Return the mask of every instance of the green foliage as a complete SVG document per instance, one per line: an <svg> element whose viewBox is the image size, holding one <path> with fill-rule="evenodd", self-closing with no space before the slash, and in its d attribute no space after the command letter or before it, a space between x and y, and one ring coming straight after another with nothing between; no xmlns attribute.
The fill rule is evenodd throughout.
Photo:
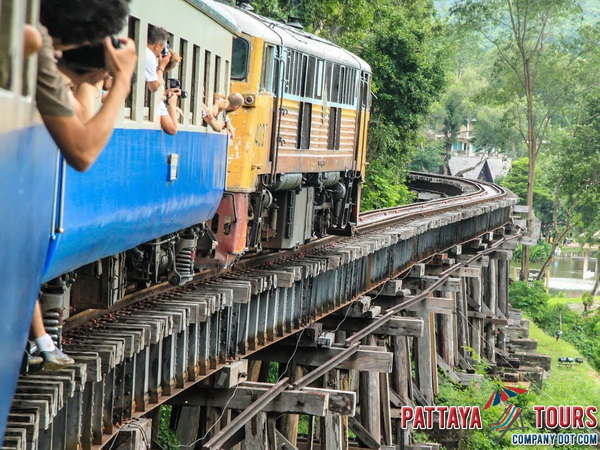
<svg viewBox="0 0 600 450"><path fill-rule="evenodd" d="M445 151L443 141L425 138L424 141L414 153L410 165L410 169L414 171L418 171L434 173L438 173L443 163L443 158Z"/></svg>
<svg viewBox="0 0 600 450"><path fill-rule="evenodd" d="M513 161L510 169L506 177L502 182L502 186L509 189L521 199L521 203L525 205L527 193L529 167L528 158L520 158ZM542 175L539 170L536 175L534 190L534 208L536 217L540 219L543 224L550 224L552 220L553 202L552 195L545 187L541 180Z"/></svg>
<svg viewBox="0 0 600 450"><path fill-rule="evenodd" d="M391 160L384 156L376 156L370 161L367 171L367 176L362 188L361 201L361 207L363 211L411 203L414 199L414 195L408 189L404 182L406 178L406 170L404 164Z"/></svg>
<svg viewBox="0 0 600 450"><path fill-rule="evenodd" d="M530 247L530 262L535 263L541 263L545 261L550 255L552 251L552 244L548 243L544 241L540 241L534 246ZM513 260L517 262L522 262L522 257L523 247L520 243L513 255Z"/></svg>
<svg viewBox="0 0 600 450"><path fill-rule="evenodd" d="M552 336L559 330L563 331L561 339L571 343L581 352L596 369L600 369L600 341L597 337L600 332L600 310L596 310L592 313L588 313L580 316L569 308L566 304L560 303L549 304L549 297L544 288L543 283L535 282L531 285L525 282L520 281L512 283L509 289L509 298L513 306L524 311L532 320L546 332Z"/></svg>
<svg viewBox="0 0 600 450"><path fill-rule="evenodd" d="M586 311L588 311L590 309L594 302L594 297L592 297L591 293L587 292L583 294L582 298L582 302Z"/></svg>
<svg viewBox="0 0 600 450"><path fill-rule="evenodd" d="M558 342L552 335L548 335L533 322L530 326L530 337L538 342L538 353L550 355L552 363L549 379L544 380L542 393L538 397L539 405L555 405L559 404L570 405L582 405L598 403L596 399L600 399L600 385L593 370L587 362L591 362L563 337ZM584 363L570 368L564 367L558 364L558 357L584 357ZM572 380L577 380L576 384Z"/></svg>
<svg viewBox="0 0 600 450"><path fill-rule="evenodd" d="M163 450L176 450L180 448L181 444L179 440L176 435L175 431L170 428L170 422L171 418L172 406L167 405L163 405L159 407L160 409L160 421L158 438L158 442L160 446Z"/></svg>
<svg viewBox="0 0 600 450"><path fill-rule="evenodd" d="M537 281L530 285L526 282L522 281L518 281L511 284L509 288L509 297L513 306L524 311L536 321L544 318L547 312L549 296L546 292L543 283Z"/></svg>

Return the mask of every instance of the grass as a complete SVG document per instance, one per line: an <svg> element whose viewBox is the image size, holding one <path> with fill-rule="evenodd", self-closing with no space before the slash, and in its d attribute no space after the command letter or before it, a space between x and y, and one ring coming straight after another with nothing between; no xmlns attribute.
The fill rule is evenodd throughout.
<svg viewBox="0 0 600 450"><path fill-rule="evenodd" d="M552 365L549 379L544 380L543 389L539 396L540 405L600 405L600 376L584 359L584 363L569 368L558 365L558 357L582 357L574 346L563 340L556 341L554 337L549 336L532 322L530 322L530 338L538 340L538 353L550 355L552 359Z"/></svg>

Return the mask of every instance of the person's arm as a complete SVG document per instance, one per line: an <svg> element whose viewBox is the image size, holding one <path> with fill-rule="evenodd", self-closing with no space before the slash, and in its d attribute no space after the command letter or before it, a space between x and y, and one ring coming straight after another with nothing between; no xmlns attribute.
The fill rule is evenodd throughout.
<svg viewBox="0 0 600 450"><path fill-rule="evenodd" d="M154 81L147 82L147 85L150 91L154 93L164 84L164 76L166 67L171 58L171 54L169 52L165 55L161 54L159 57L159 62L156 71L158 79Z"/></svg>
<svg viewBox="0 0 600 450"><path fill-rule="evenodd" d="M203 103L202 102L201 107L203 112L202 117L202 118L214 131L219 132L221 131L223 127L221 125L215 118L213 115L212 111Z"/></svg>
<svg viewBox="0 0 600 450"><path fill-rule="evenodd" d="M110 38L106 38L104 44L105 56L109 71L114 77L113 85L98 113L85 123L79 115L67 116L61 116L41 115L48 130L63 154L68 164L79 171L86 171L93 163L101 153L112 134L115 123L122 106L131 88L131 78L135 69L137 57L134 42L129 39L120 39L125 44L119 49L115 49L112 45Z"/></svg>
<svg viewBox="0 0 600 450"><path fill-rule="evenodd" d="M230 121L227 121L226 124L227 131L229 135L231 140L234 140L235 130Z"/></svg>
<svg viewBox="0 0 600 450"><path fill-rule="evenodd" d="M167 115L160 115L160 121L161 127L165 133L170 135L174 135L178 132L177 109L177 99L179 94L171 91L167 100Z"/></svg>

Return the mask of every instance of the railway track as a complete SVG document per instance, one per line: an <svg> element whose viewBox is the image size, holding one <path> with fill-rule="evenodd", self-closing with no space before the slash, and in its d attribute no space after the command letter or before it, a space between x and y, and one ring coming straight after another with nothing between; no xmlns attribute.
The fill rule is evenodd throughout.
<svg viewBox="0 0 600 450"><path fill-rule="evenodd" d="M144 415L197 382L234 362L285 338L347 305L405 271L418 261L502 227L509 222L512 207L517 201L515 196L496 186L476 181L413 173L413 183L426 184L451 196L432 201L369 212L362 215L354 237L331 236L293 251L258 256L241 261L232 271L202 273L184 287L161 285L130 295L109 310L93 312L72 320L65 327L63 348L76 360L76 366L51 374L43 373L21 377L13 403L4 447L35 449L102 448L129 418ZM355 334L346 344L347 356L358 349L359 337L370 330ZM226 436L222 432L214 435L207 448L217 448ZM330 366L326 364L311 373L313 377ZM389 312L378 319L383 320L394 315ZM403 302L417 302L421 299L414 297ZM277 389L288 389L285 383Z"/></svg>

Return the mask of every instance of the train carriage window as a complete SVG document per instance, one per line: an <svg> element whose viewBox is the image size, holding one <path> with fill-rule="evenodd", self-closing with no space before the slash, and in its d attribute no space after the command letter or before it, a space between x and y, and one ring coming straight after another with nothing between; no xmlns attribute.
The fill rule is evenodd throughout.
<svg viewBox="0 0 600 450"><path fill-rule="evenodd" d="M212 55L210 51L206 50L205 52L204 67L203 90L202 98L204 103L210 107L212 104L212 96L211 91L213 90L210 84L210 77L212 65Z"/></svg>
<svg viewBox="0 0 600 450"><path fill-rule="evenodd" d="M302 96L303 88L305 82L306 70L306 64L307 56L298 52L296 70L296 80L295 95Z"/></svg>
<svg viewBox="0 0 600 450"><path fill-rule="evenodd" d="M308 55L301 55L300 74L298 82L297 95L304 97L306 96L307 75L308 71Z"/></svg>
<svg viewBox="0 0 600 450"><path fill-rule="evenodd" d="M300 102L299 109L299 116L297 141L297 149L309 149L310 147L311 122L312 120L312 104L308 102Z"/></svg>
<svg viewBox="0 0 600 450"><path fill-rule="evenodd" d="M323 60L319 59L317 62L316 73L316 79L315 83L314 98L321 99L323 95L324 68L325 65Z"/></svg>
<svg viewBox="0 0 600 450"><path fill-rule="evenodd" d="M316 66L317 65L315 57L309 57L308 60L307 70L304 85L304 91L303 96L310 98L314 98L315 94Z"/></svg>
<svg viewBox="0 0 600 450"><path fill-rule="evenodd" d="M11 85L12 58L13 36L12 37L14 22L15 5L13 0L4 0L0 2L0 41L3 45L0 45L0 88L5 89L10 89Z"/></svg>
<svg viewBox="0 0 600 450"><path fill-rule="evenodd" d="M261 74L260 90L265 90L269 92L273 92L274 60L274 47L270 45L266 45L264 50Z"/></svg>
<svg viewBox="0 0 600 450"><path fill-rule="evenodd" d="M22 64L22 79L21 94L24 96L31 96L34 92L34 88L37 76L37 66L35 58L29 57L31 58L24 58ZM37 2L34 0L27 0L26 9L26 23L30 25L35 25L37 22Z"/></svg>
<svg viewBox="0 0 600 450"><path fill-rule="evenodd" d="M335 102L335 103L339 102L340 78L340 65L334 63L331 78L331 89L329 97L331 102Z"/></svg>
<svg viewBox="0 0 600 450"><path fill-rule="evenodd" d="M198 78L200 65L200 47L196 45L193 45L192 56L192 71L191 78L190 99L189 103L190 109L189 109L191 116L190 121L193 125L197 125L198 110L199 110L198 106L197 101L198 96L202 97L200 89L202 89L199 82Z"/></svg>
<svg viewBox="0 0 600 450"><path fill-rule="evenodd" d="M223 79L224 86L229 86L230 76L229 78L230 72L230 64L229 60L225 60L224 64Z"/></svg>
<svg viewBox="0 0 600 450"><path fill-rule="evenodd" d="M137 100L137 90L134 84L130 90L130 92L125 101L124 118L132 120L136 120L137 116L136 110ZM140 41L140 20L133 16L129 16L128 23L128 37L138 44ZM138 51L139 54L139 48Z"/></svg>
<svg viewBox="0 0 600 450"><path fill-rule="evenodd" d="M181 81L182 90L189 91L190 89L187 83L187 64L188 42L184 39L180 39L179 48L179 54L181 58L181 61L178 68L179 77L180 83ZM180 97L179 101L182 111L186 111L189 100ZM184 124L186 120L186 114L179 114L179 123Z"/></svg>
<svg viewBox="0 0 600 450"><path fill-rule="evenodd" d="M214 86L214 91L217 92L221 92L222 87L221 70L221 57L217 55L215 57Z"/></svg>
<svg viewBox="0 0 600 450"><path fill-rule="evenodd" d="M231 79L236 80L241 80L246 79L248 72L250 45L248 41L237 36L233 41L232 52Z"/></svg>
<svg viewBox="0 0 600 450"><path fill-rule="evenodd" d="M292 62L293 54L292 56L293 51L287 50L286 55L285 75L284 86L284 92L289 94L291 91L290 92L291 86L291 81L293 71L292 70Z"/></svg>
<svg viewBox="0 0 600 450"><path fill-rule="evenodd" d="M339 83L338 98L338 102L343 104L346 103L346 86L347 86L346 82L347 68L341 65L340 70Z"/></svg>
<svg viewBox="0 0 600 450"><path fill-rule="evenodd" d="M325 96L326 96L326 101L332 101L331 96L332 73L333 71L333 63L329 62L328 61L325 65L324 83L325 83L323 91Z"/></svg>

